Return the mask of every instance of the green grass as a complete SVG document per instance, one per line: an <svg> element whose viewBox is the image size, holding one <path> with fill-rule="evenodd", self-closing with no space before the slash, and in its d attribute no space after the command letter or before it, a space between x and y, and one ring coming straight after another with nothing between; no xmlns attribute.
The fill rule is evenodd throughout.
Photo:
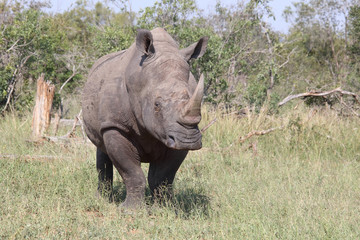
<svg viewBox="0 0 360 240"><path fill-rule="evenodd" d="M164 206L153 204L132 214L122 212L118 207L125 195L124 186L118 173L115 180L116 202L111 203L95 197L97 182L95 163L95 148L90 145L71 143L66 145L50 143L35 144L29 141L31 133L31 118L3 117L0 123L0 151L2 155L15 154L18 158L0 158L0 239L194 239L360 239L360 120L356 118L341 118L329 111L313 110L301 107L275 116L266 115L266 109L256 115L251 113L241 118L233 114L205 109L201 126L205 126L216 116L218 121L206 131L203 138L203 149L190 153L177 174L175 181L175 199ZM238 138L254 131L269 129L275 127L282 128L265 135L249 138L243 143L237 142ZM55 159L32 159L28 156L53 155ZM147 173L147 164L142 167Z"/></svg>

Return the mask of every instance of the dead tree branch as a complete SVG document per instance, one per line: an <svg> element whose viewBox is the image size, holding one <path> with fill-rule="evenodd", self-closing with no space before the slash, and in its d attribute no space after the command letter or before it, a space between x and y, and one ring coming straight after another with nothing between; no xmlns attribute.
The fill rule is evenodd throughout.
<svg viewBox="0 0 360 240"><path fill-rule="evenodd" d="M284 126L279 126L281 127L276 127L265 130L259 131L254 131L250 132L246 135L244 136L240 136L237 141L234 142L230 144L227 148L227 149L232 147L235 143L243 143L248 139L254 136L259 136L267 134L276 130L279 130L284 128Z"/></svg>
<svg viewBox="0 0 360 240"><path fill-rule="evenodd" d="M21 70L26 63L30 58L31 57L35 55L37 53L29 53L31 54L22 59L19 67L15 69L11 80L8 86L7 93L7 100L4 107L1 112L2 114L6 111L9 106L14 94L15 90L16 82L17 82L18 72L21 73ZM20 71L17 70L21 69L20 70Z"/></svg>
<svg viewBox="0 0 360 240"><path fill-rule="evenodd" d="M243 143L248 139L254 136L258 136L267 134L276 130L281 129L284 127L282 126L280 127L270 128L270 129L259 131L255 131L251 132L244 136L241 136L238 140L239 143Z"/></svg>
<svg viewBox="0 0 360 240"><path fill-rule="evenodd" d="M216 116L209 124L201 129L201 133L203 133L217 121L217 120Z"/></svg>
<svg viewBox="0 0 360 240"><path fill-rule="evenodd" d="M288 54L287 59L284 63L279 66L279 70L280 69L286 65L290 60L290 56L294 53L297 48L297 45L296 47L292 49L290 53Z"/></svg>
<svg viewBox="0 0 360 240"><path fill-rule="evenodd" d="M352 112L355 116L360 117L360 115L351 107L343 101L342 96L340 99L337 95L337 98L342 105L343 105Z"/></svg>
<svg viewBox="0 0 360 240"><path fill-rule="evenodd" d="M17 70L16 68L13 74L12 79L8 87L7 92L8 92L7 99L6 103L3 109L2 108L2 113L4 113L7 109L10 103L12 95L14 91L16 82L16 76L18 68Z"/></svg>
<svg viewBox="0 0 360 240"><path fill-rule="evenodd" d="M68 82L76 75L76 71L74 65L73 68L73 72L71 76L63 83L58 92L60 94L63 89Z"/></svg>
<svg viewBox="0 0 360 240"><path fill-rule="evenodd" d="M8 52L9 52L14 49L14 48L20 40L21 39L17 39L17 41L15 41L15 43L7 50L5 51Z"/></svg>
<svg viewBox="0 0 360 240"><path fill-rule="evenodd" d="M87 69L86 65L89 59L88 55L86 51L82 51L75 47L67 54L60 55L56 55L57 58L65 64L66 68L67 69L73 73L65 80L65 81L61 86L58 92L58 94L61 94L64 88L70 81L74 79L75 76L81 72L85 71ZM63 114L63 97L60 95L60 104L59 108L58 113L60 117L61 118Z"/></svg>
<svg viewBox="0 0 360 240"><path fill-rule="evenodd" d="M79 121L82 114L82 109L81 109L77 116L75 118L72 128L67 134L68 137L72 137L74 134L74 132L76 128L77 124Z"/></svg>
<svg viewBox="0 0 360 240"><path fill-rule="evenodd" d="M290 101L297 98L310 97L308 96L322 97L336 93L338 93L342 95L348 95L353 97L358 104L360 104L360 99L358 95L352 92L342 90L340 87L329 91L321 92L316 92L314 91L302 93L294 95L290 95L288 96L279 103L278 106L281 106Z"/></svg>
<svg viewBox="0 0 360 240"><path fill-rule="evenodd" d="M85 135L81 119L82 111L81 109L80 111L73 121L71 130L66 134L62 136L57 137L55 136L46 136L45 139L46 139L53 142L66 141L67 141L71 138L74 137L74 134L76 127L80 125L82 130L82 134L85 142L86 142L86 135Z"/></svg>

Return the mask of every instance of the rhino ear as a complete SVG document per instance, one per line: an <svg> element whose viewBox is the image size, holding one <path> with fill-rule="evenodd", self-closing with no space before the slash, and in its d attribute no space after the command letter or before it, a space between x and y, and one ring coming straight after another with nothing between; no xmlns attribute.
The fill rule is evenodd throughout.
<svg viewBox="0 0 360 240"><path fill-rule="evenodd" d="M149 56L153 55L155 51L153 45L153 37L150 31L149 30L139 29L137 34L136 41L136 46L138 50L148 56Z"/></svg>
<svg viewBox="0 0 360 240"><path fill-rule="evenodd" d="M196 59L204 55L204 53L205 53L209 37L202 37L199 41L193 44L186 48L180 50L180 52L184 57L188 62L191 59Z"/></svg>

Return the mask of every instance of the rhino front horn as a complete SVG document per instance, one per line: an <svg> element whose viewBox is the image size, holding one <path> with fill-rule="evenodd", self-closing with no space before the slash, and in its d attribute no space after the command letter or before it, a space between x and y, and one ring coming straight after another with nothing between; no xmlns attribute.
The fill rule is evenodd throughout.
<svg viewBox="0 0 360 240"><path fill-rule="evenodd" d="M196 88L192 96L188 102L185 106L183 113L183 117L186 119L193 119L196 125L199 121L200 123L201 113L201 105L204 92L204 77L202 73L201 76Z"/></svg>

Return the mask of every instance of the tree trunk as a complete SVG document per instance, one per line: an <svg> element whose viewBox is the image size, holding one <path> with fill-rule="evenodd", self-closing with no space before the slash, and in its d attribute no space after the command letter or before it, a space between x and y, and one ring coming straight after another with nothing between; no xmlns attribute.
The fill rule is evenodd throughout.
<svg viewBox="0 0 360 240"><path fill-rule="evenodd" d="M37 81L37 86L36 101L33 113L32 128L32 134L34 140L38 140L42 138L44 133L50 125L50 113L52 105L54 95L55 91L55 86L49 82L45 82L44 78L44 74L42 74Z"/></svg>

